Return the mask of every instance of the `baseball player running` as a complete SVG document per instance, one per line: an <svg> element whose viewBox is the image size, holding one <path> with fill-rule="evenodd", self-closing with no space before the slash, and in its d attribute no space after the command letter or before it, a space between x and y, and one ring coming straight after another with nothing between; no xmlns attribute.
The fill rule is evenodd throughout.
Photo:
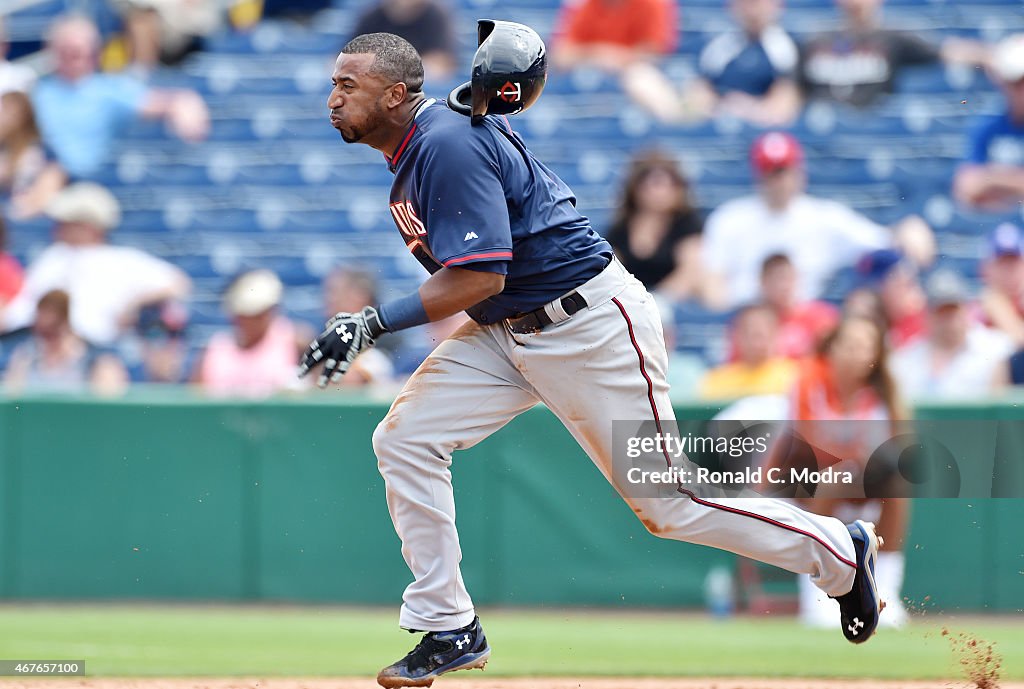
<svg viewBox="0 0 1024 689"><path fill-rule="evenodd" d="M441 673L484 666L491 652L460 571L461 554L450 469L453 451L473 446L540 401L550 408L654 535L723 549L810 576L822 590L839 601L842 631L851 642L863 642L875 631L880 607L873 576L878 543L872 524L857 522L850 525L771 499L705 499L679 485L670 498L631 497L613 473L612 419L644 420L658 425L674 419L666 381L667 356L658 309L645 288L614 259L612 249L577 210L571 190L530 152L504 115L520 112L538 99L547 75L544 43L531 28L510 22L480 21L472 81L453 91L445 103L424 95L421 58L410 44L393 34L358 35L344 47L336 62L328 104L331 124L347 143L362 143L381 151L395 176L389 207L407 247L431 274L414 294L354 313L338 313L303 354L300 376L323 363L319 385L340 379L354 358L383 335L467 311L473 320L439 345L410 378L371 439L386 486L389 511L414 581L404 590L400 627L425 634L413 650L377 675L382 687L429 687ZM669 456L651 456L652 470L665 471Z"/></svg>

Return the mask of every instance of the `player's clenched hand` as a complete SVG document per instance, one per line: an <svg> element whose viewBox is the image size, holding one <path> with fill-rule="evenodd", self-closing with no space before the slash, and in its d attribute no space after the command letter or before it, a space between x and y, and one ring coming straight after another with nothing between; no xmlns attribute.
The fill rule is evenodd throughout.
<svg viewBox="0 0 1024 689"><path fill-rule="evenodd" d="M318 379L318 387L325 388L328 382L337 382L348 369L358 354L373 346L376 339L384 330L376 310L368 305L358 313L338 313L327 322L325 330L309 345L303 354L299 369L299 377L303 377L311 370L323 362L324 368Z"/></svg>

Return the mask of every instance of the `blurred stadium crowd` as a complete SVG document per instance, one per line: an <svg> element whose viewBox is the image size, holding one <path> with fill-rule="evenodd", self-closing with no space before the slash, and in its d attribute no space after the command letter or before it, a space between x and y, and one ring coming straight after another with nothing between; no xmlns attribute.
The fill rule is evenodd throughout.
<svg viewBox="0 0 1024 689"><path fill-rule="evenodd" d="M294 374L298 353L328 316L412 290L425 277L396 235L387 206L390 172L372 149L342 144L325 118L330 65L353 34L386 30L406 36L424 55L429 93L440 98L465 78L478 18L512 19L534 26L547 40L552 71L542 101L514 121L533 150L575 189L582 210L612 243L621 259L662 301L675 396L726 399L790 391L801 376L800 360L825 348L836 366L857 366L855 346L834 332L844 313L872 322L884 336L867 363L888 369L908 399L980 397L1024 381L1024 41L1024 6L1017 0L570 0L520 0L506 5L487 0L5 0L0 46L0 181L0 365L6 390L122 392L130 383L196 383L212 394L257 397L302 389ZM343 385L393 388L458 320L388 337L358 361Z"/></svg>

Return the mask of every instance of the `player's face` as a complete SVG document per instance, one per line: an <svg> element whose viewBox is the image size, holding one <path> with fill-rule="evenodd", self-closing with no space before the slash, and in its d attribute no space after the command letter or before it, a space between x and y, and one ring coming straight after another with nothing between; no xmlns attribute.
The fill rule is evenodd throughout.
<svg viewBox="0 0 1024 689"><path fill-rule="evenodd" d="M366 138L386 124L385 97L389 87L379 75L371 72L375 57L371 54L342 54L338 58L332 78L333 88L328 100L331 125L338 130L346 143L365 142Z"/></svg>

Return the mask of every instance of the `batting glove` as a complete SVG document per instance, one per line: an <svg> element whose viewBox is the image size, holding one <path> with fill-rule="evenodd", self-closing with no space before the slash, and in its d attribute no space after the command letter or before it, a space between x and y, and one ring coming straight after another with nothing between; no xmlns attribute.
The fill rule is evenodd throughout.
<svg viewBox="0 0 1024 689"><path fill-rule="evenodd" d="M341 379L359 353L373 346L377 337L385 331L377 312L373 307L367 306L358 313L338 313L327 322L325 330L307 347L301 359L299 370L299 378L303 377L311 370L323 362L324 368L316 383L322 388Z"/></svg>

